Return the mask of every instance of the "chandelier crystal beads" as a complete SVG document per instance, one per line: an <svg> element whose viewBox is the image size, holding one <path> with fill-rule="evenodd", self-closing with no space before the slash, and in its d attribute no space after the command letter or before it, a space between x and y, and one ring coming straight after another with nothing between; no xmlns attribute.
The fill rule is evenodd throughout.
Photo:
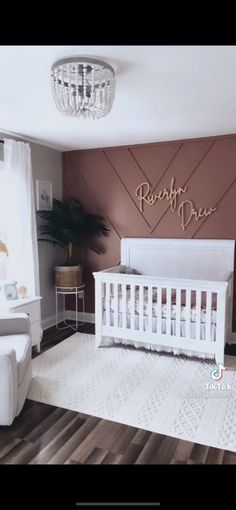
<svg viewBox="0 0 236 510"><path fill-rule="evenodd" d="M114 100L115 90L115 71L108 63L94 58L86 57L73 57L55 62L51 69L51 75L52 91L55 103L58 109L66 115L85 118L100 118L106 116L111 109Z"/></svg>

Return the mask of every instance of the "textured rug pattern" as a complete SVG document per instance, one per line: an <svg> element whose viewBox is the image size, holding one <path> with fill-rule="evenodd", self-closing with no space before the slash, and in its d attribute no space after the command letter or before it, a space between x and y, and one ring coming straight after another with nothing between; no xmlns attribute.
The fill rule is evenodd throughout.
<svg viewBox="0 0 236 510"><path fill-rule="evenodd" d="M220 383L224 385L230 385L230 389L208 389L207 384L212 384L211 373L215 363L136 349L131 347L119 346L96 348L94 335L77 333L39 356L33 360L33 376L28 398L37 401L91 415L147 430L214 447L236 451L236 370L226 370Z"/></svg>

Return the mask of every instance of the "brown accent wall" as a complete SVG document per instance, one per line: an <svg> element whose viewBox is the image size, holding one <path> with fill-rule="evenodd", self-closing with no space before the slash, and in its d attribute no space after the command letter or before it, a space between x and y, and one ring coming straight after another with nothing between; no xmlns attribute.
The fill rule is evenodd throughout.
<svg viewBox="0 0 236 510"><path fill-rule="evenodd" d="M236 135L225 136L120 147L64 152L63 157L63 193L65 198L72 196L78 198L89 211L104 216L111 231L110 237L95 244L105 252L100 256L88 250L82 250L75 255L84 266L84 277L87 284L86 299L86 311L94 312L94 286L91 272L119 264L120 241L121 237L148 237L236 239ZM217 207L216 211L210 216L197 221L193 219L183 232L180 219L177 212L171 212L167 200L159 201L154 206L145 205L142 214L139 209L139 203L134 190L144 181L149 182L152 192L157 192L165 187L169 188L171 177L175 177L176 187L186 185L188 189L180 200L191 200L196 207ZM236 330L236 307L235 305L234 320L234 330Z"/></svg>

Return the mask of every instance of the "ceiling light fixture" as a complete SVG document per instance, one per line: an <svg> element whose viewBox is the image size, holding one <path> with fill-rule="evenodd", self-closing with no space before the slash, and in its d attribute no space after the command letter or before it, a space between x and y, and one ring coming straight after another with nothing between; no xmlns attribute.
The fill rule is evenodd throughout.
<svg viewBox="0 0 236 510"><path fill-rule="evenodd" d="M115 72L112 66L105 62L96 58L84 57L73 57L61 60L54 63L51 69L51 75L52 91L55 103L58 109L63 113L70 116L95 119L106 116L110 111L114 100L115 90Z"/></svg>

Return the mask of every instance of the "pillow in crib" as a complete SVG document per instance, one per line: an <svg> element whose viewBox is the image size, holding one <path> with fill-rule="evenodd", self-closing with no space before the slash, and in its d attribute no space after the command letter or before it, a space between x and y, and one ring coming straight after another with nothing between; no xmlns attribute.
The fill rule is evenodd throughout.
<svg viewBox="0 0 236 510"><path fill-rule="evenodd" d="M118 268L118 273L125 274L134 274L139 275L142 274L135 269L125 265L119 265Z"/></svg>

